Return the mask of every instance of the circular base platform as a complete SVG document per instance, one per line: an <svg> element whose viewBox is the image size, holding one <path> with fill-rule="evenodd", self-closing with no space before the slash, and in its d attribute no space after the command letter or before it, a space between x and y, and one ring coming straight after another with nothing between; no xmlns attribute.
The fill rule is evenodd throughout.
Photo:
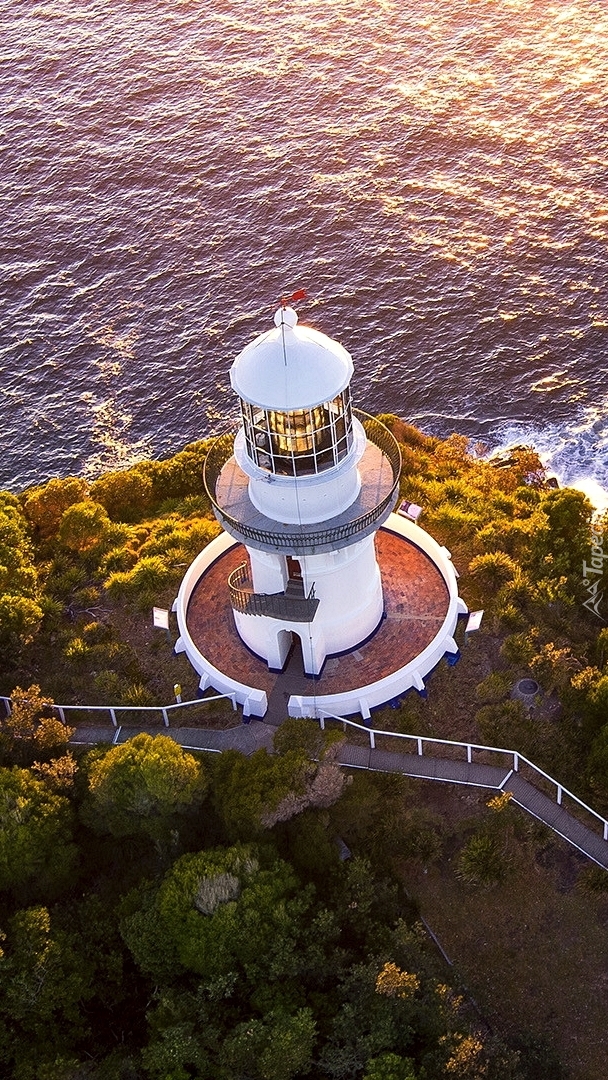
<svg viewBox="0 0 608 1080"><path fill-rule="evenodd" d="M283 674L269 671L265 662L247 649L236 631L227 585L228 574L246 557L243 546L224 533L211 543L190 566L174 606L181 635L175 649L184 651L200 676L203 689L211 686L220 692L235 694L246 714L271 717L274 711L294 716L347 715L358 713L368 719L371 710L413 687L424 690L424 678L446 652L458 652L453 636L458 616L467 612L463 601L458 597L456 575L447 552L418 526L393 513L376 538L376 550L383 583L385 617L370 638L345 654L327 658L320 675L309 678L291 664Z"/></svg>

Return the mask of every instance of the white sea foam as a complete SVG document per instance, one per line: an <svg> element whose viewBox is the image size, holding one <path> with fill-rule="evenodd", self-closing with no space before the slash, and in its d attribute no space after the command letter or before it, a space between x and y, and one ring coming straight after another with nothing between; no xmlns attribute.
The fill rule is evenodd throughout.
<svg viewBox="0 0 608 1080"><path fill-rule="evenodd" d="M548 421L542 425L535 423L510 421L502 426L497 433L497 450L505 450L516 445L529 445L535 448L549 473L555 475L561 485L575 488L584 492L598 511L608 510L608 408L602 410L587 408L571 423L560 423Z"/></svg>

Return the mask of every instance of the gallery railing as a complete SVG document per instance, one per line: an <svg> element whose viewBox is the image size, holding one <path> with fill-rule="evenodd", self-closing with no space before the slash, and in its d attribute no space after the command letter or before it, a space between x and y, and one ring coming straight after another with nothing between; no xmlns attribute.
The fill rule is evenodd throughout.
<svg viewBox="0 0 608 1080"><path fill-rule="evenodd" d="M314 618L319 602L315 596L313 584L307 597L301 587L301 595L294 594L294 590L273 594L263 594L255 592L249 576L249 568L247 563L243 563L229 575L228 584L232 609L244 614L262 616L293 622L311 622Z"/></svg>
<svg viewBox="0 0 608 1080"><path fill-rule="evenodd" d="M232 516L218 502L216 496L217 483L223 468L233 455L234 433L225 433L214 440L205 460L203 471L203 480L206 492L217 513L218 518L230 533L247 542L295 552L309 552L325 549L367 532L393 508L397 499L401 467L401 454L398 442L387 428L378 419L358 410L352 411L363 426L367 439L380 450L390 470L390 487L387 493L364 514L339 524L323 528L305 525L299 527L297 531L262 529Z"/></svg>

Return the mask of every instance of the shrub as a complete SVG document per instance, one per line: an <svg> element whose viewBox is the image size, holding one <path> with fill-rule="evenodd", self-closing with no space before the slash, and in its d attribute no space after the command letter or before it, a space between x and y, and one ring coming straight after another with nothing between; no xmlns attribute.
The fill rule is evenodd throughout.
<svg viewBox="0 0 608 1080"><path fill-rule="evenodd" d="M522 702L514 700L508 700L500 703L487 705L478 710L475 717L482 738L486 744L517 750L524 754L535 747L538 724L531 720Z"/></svg>
<svg viewBox="0 0 608 1080"><path fill-rule="evenodd" d="M94 678L94 686L103 700L103 704L119 704L123 703L123 691L124 683L120 676L113 670L101 670Z"/></svg>
<svg viewBox="0 0 608 1080"><path fill-rule="evenodd" d="M103 506L112 520L123 522L136 522L149 511L152 504L153 487L152 478L136 466L130 470L111 472L105 474L91 484L90 496Z"/></svg>
<svg viewBox="0 0 608 1080"><path fill-rule="evenodd" d="M482 703L493 704L498 702L505 698L508 694L511 686L512 676L510 673L500 672L493 672L479 683L476 688L476 696Z"/></svg>
<svg viewBox="0 0 608 1080"><path fill-rule="evenodd" d="M59 540L68 549L79 552L85 552L95 547L103 541L110 526L110 520L104 507L90 500L85 500L71 506L64 512L59 529Z"/></svg>
<svg viewBox="0 0 608 1080"><path fill-rule="evenodd" d="M491 887L503 880L511 866L511 860L504 848L496 837L483 833L472 836L460 853L457 860L456 876L467 884Z"/></svg>
<svg viewBox="0 0 608 1080"><path fill-rule="evenodd" d="M495 551L476 556L469 565L469 572L481 587L492 593L507 582L513 581L518 571L518 567L511 557L502 551Z"/></svg>
<svg viewBox="0 0 608 1080"><path fill-rule="evenodd" d="M122 696L122 705L139 706L145 707L155 705L156 703L154 696L148 688L141 683L134 683L126 688Z"/></svg>
<svg viewBox="0 0 608 1080"><path fill-rule="evenodd" d="M26 516L41 538L48 539L55 536L57 532L64 513L71 505L82 502L86 498L88 486L84 479L72 477L60 479L51 479L45 486L36 488L25 496L24 509Z"/></svg>

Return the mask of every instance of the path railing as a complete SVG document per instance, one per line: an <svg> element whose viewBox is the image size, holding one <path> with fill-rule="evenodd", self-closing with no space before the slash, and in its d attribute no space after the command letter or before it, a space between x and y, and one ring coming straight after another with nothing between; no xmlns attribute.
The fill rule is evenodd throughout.
<svg viewBox="0 0 608 1080"><path fill-rule="evenodd" d="M369 739L371 749L376 749L376 738L381 737L406 741L414 747L414 751L419 758L425 756L424 748L427 743L434 747L448 749L453 760L458 760L452 752L460 750L466 751L466 762L470 764L474 763L474 756L482 753L491 757L500 755L510 762L510 772L508 765L505 780L500 786L504 789L510 775L521 772L522 764L532 774L531 782L545 794L547 785L557 805L562 807L564 796L571 800L583 812L592 816L595 824L599 823L602 827L603 840L608 841L608 821L585 803L568 789L520 753L512 749L493 747L475 743L441 739L427 736L418 736L369 728L340 716L328 713L321 713L319 720L320 727L324 730L326 720L333 720L342 724L345 732L350 727L364 732ZM500 764L504 767L504 759Z"/></svg>
<svg viewBox="0 0 608 1080"><path fill-rule="evenodd" d="M466 763L475 764L474 757L482 754L495 758L500 755L503 759L499 764L505 771L505 776L500 785L500 790L507 790L506 785L513 774L521 775L522 764L532 778L531 782L545 795L547 786L554 797L556 805L562 807L564 798L570 799L577 809L592 817L594 826L601 825L603 840L608 842L608 820L594 810L563 785L537 766L518 751L468 742L442 739L373 729L338 715L330 713L319 713L319 725L324 731L326 720L335 721L342 724L344 731L350 728L363 732L369 741L370 748L375 751L377 737L403 741L402 745L411 744L417 757L432 757L432 753L425 755L425 746L447 750L449 759L458 760L457 751L466 751ZM220 694L204 698L161 706L98 706L53 704L50 708L57 713L63 723L67 723L66 714L71 712L104 713L109 716L114 728L119 728L117 715L121 713L161 713L165 727L170 727L169 714L179 709L188 709L195 705L204 706L218 700L230 700L235 711L237 707L236 694ZM4 705L6 715L10 717L12 698L0 695L0 700ZM191 747L200 750L204 747Z"/></svg>
<svg viewBox="0 0 608 1080"><path fill-rule="evenodd" d="M127 706L123 705L103 706L73 705L60 705L54 703L48 707L58 715L62 723L67 724L66 714L71 712L102 713L109 717L115 729L119 726L118 716L124 713L136 713L161 714L164 725L167 729L170 725L169 715L177 710L184 709L197 705L204 706L212 702L223 699L230 700L233 708L236 712L237 706L236 693L230 694L223 694L160 706ZM10 716L12 701L10 697L0 696L0 700L4 703L6 715Z"/></svg>

